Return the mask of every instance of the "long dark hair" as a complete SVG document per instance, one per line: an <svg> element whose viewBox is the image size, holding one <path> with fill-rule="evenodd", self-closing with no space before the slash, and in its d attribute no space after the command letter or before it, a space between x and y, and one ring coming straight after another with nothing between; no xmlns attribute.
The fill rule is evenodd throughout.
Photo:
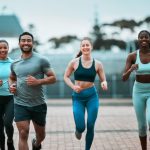
<svg viewBox="0 0 150 150"><path fill-rule="evenodd" d="M89 41L92 46L93 46L92 40L88 37L84 37L81 41L82 44L82 41L87 40ZM79 50L79 51L75 58L77 58L81 56L82 54L81 50ZM80 45L81 45L81 44L80 43Z"/></svg>

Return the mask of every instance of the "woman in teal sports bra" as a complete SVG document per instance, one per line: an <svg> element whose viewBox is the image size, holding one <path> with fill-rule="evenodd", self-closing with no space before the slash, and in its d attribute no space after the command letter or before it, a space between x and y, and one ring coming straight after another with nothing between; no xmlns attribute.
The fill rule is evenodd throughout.
<svg viewBox="0 0 150 150"><path fill-rule="evenodd" d="M132 72L135 71L136 77L133 88L133 92L132 97L136 115L138 123L138 127L139 137L142 149L143 150L147 150L147 121L150 129L150 34L148 31L144 30L142 30L138 35L138 39L139 49L134 52L129 54L127 58L125 69L125 70L122 77L125 82L129 77Z"/></svg>
<svg viewBox="0 0 150 150"><path fill-rule="evenodd" d="M64 80L68 86L72 88L73 90L72 98L73 102L73 111L75 124L76 128L75 135L78 140L80 140L83 132L84 132L85 128L85 126L87 126L87 130L85 142L85 150L90 150L93 141L94 135L94 128L98 112L99 103L99 99L96 88L95 89L94 83L95 77L97 73L99 77L101 82L101 86L103 90L107 90L107 84L105 75L102 63L97 60L92 58L91 52L92 48L92 43L89 38L85 38L81 41L80 50L80 54L69 63L64 75ZM71 81L70 77L73 72L74 74L74 82ZM87 120L85 124L85 121L85 111L87 111Z"/></svg>
<svg viewBox="0 0 150 150"><path fill-rule="evenodd" d="M7 138L7 150L15 150L13 142L14 126L13 128L14 110L14 100L13 95L9 90L8 80L10 73L10 67L13 61L8 57L9 45L7 41L5 40L0 40L0 150L5 150L5 146L6 136Z"/></svg>

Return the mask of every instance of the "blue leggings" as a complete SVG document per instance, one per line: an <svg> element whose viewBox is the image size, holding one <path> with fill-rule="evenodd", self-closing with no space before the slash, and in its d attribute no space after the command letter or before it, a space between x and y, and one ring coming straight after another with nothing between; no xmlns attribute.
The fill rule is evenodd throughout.
<svg viewBox="0 0 150 150"><path fill-rule="evenodd" d="M85 108L87 111L87 127L86 140L86 144L85 148L86 150L90 150L94 136L94 130L95 122L97 117L99 104L99 100L97 92L95 87L94 86L80 92L80 93L73 92L72 96L73 102L73 111L74 117L76 128L76 130L80 133L84 132L85 128Z"/></svg>
<svg viewBox="0 0 150 150"><path fill-rule="evenodd" d="M142 137L147 135L147 121L150 128L150 83L140 83L136 81L135 81L133 89L133 103L135 110L138 123L139 136L143 136Z"/></svg>

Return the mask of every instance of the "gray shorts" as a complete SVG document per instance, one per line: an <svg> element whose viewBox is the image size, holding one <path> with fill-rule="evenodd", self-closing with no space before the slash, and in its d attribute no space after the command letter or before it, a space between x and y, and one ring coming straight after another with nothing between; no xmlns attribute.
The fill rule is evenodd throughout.
<svg viewBox="0 0 150 150"><path fill-rule="evenodd" d="M43 104L36 106L31 107L19 105L17 104L14 105L14 110L15 122L25 121L27 120L31 120L33 121L40 126L45 126L46 122L47 106L46 104Z"/></svg>

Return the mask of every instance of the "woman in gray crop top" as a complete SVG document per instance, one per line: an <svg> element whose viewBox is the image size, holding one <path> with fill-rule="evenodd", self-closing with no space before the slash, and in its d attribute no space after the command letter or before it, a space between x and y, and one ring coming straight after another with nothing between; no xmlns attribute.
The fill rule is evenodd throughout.
<svg viewBox="0 0 150 150"><path fill-rule="evenodd" d="M127 58L125 69L125 70L122 77L125 82L129 77L132 72L135 71L136 75L136 79L133 88L133 93L132 95L133 103L135 110L138 123L138 128L139 136L141 144L142 150L147 150L147 121L150 130L150 34L148 31L144 30L142 30L138 35L138 39L139 49L134 52L129 54Z"/></svg>
<svg viewBox="0 0 150 150"><path fill-rule="evenodd" d="M89 38L85 38L81 41L80 50L80 54L83 54L78 56L69 63L64 75L64 80L68 86L72 88L73 92L72 96L73 104L73 111L76 128L75 134L76 138L80 140L83 132L84 132L85 128L85 110L87 110L87 130L86 137L85 150L90 150L94 136L94 127L98 112L99 103L99 99L96 88L95 89L94 83L95 77L97 73L99 77L101 82L101 86L103 90L107 90L107 84L105 75L102 63L92 58L91 53L92 48L92 44ZM71 81L70 77L73 72L74 72L74 82Z"/></svg>

